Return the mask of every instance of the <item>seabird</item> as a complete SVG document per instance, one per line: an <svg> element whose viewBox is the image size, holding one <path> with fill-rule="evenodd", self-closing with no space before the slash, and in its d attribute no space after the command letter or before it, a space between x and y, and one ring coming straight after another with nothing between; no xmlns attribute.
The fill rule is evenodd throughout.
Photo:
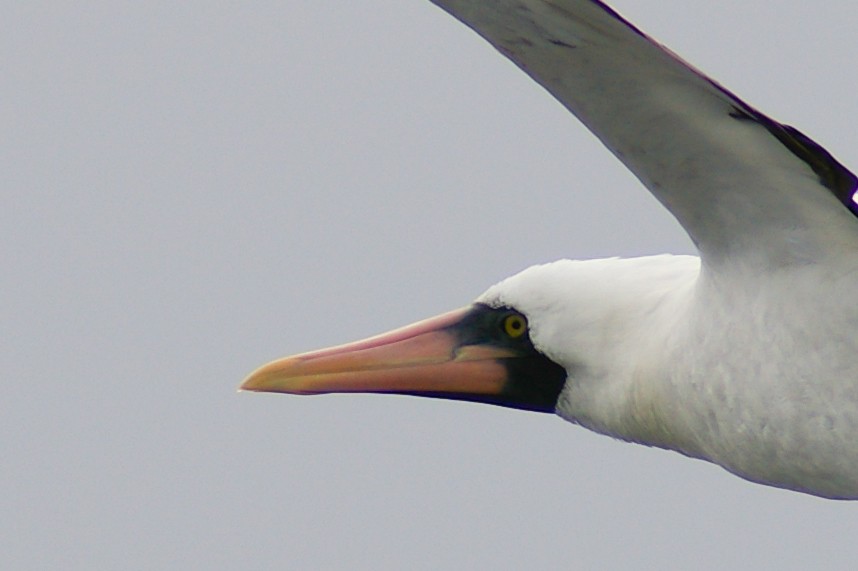
<svg viewBox="0 0 858 571"><path fill-rule="evenodd" d="M856 177L819 145L794 128L770 119L645 35L608 6L597 0L432 0L436 4L472 28L553 95L606 145L677 219L698 248L700 256L669 256L558 262L531 267L490 288L468 307L363 341L277 360L254 371L241 386L243 390L311 394L334 392L382 392L459 399L548 412L614 438L675 450L685 455L710 461L747 480L829 498L858 499L858 303L858 207L855 200Z"/></svg>

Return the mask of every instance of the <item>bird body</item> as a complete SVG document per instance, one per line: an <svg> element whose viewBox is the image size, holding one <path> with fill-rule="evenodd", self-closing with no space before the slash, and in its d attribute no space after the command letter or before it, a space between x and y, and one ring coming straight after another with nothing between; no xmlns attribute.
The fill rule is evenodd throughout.
<svg viewBox="0 0 858 571"><path fill-rule="evenodd" d="M852 299L858 286L858 206L854 200L857 178L810 138L795 129L772 120L685 63L597 0L433 0L437 5L474 29L566 106L615 154L680 222L700 251L700 257L663 255L631 259L564 261L532 267L490 288L469 307L368 340L278 360L255 371L241 387L248 390L311 394L338 391L387 392L469 400L555 413L572 422L619 439L669 449L712 462L748 480L830 498L858 498L858 307Z"/></svg>
<svg viewBox="0 0 858 571"><path fill-rule="evenodd" d="M747 479L830 497L854 497L858 485L858 387L857 339L849 333L858 329L858 312L842 303L855 284L855 273L838 276L816 264L791 267L775 273L762 273L749 265L728 276L718 271L715 281L694 256L654 256L641 258L559 262L533 267L490 288L478 301L491 305L515 307L528 317L533 345L570 373L557 402L557 414L570 421L615 438L679 451L689 456L709 460ZM840 295L819 300L819 284Z"/></svg>

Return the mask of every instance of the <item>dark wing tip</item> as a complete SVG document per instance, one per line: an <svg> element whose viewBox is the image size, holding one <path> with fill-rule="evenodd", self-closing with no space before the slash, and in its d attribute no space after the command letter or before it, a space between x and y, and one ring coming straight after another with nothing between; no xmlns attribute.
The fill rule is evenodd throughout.
<svg viewBox="0 0 858 571"><path fill-rule="evenodd" d="M836 198L855 215L858 216L858 204L855 200L856 189L858 189L858 177L838 161L823 147L794 127L777 122L740 101L736 98L737 103L730 115L736 119L753 121L761 125L792 153L810 167L818 177L821 184L831 191Z"/></svg>

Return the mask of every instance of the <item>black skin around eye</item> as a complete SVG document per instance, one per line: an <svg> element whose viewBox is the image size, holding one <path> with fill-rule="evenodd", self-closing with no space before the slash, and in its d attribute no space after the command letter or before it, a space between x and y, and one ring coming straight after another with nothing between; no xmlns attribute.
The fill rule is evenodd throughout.
<svg viewBox="0 0 858 571"><path fill-rule="evenodd" d="M544 412L553 412L567 377L566 369L549 359L535 348L530 338L526 318L511 307L494 308L478 303L457 323L448 327L448 331L456 337L456 346L487 345L509 349L516 355L498 360L507 369L507 381L499 394L438 393L420 392L423 396L483 402L507 407ZM518 318L522 331L516 338L506 331L507 320L512 317Z"/></svg>

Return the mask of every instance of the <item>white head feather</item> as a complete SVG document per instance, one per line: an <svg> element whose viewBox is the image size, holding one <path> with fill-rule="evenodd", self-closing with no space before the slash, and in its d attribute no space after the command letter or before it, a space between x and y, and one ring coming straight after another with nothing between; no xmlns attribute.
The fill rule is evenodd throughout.
<svg viewBox="0 0 858 571"><path fill-rule="evenodd" d="M569 376L557 404L557 413L568 420L622 439L689 450L663 426L665 420L657 411L658 380L666 373L668 356L664 354L665 347L676 346L667 342L692 295L700 265L698 257L662 255L630 259L566 260L531 267L489 288L477 301L494 307L507 306L522 312L528 319L531 340L539 351L566 369Z"/></svg>

